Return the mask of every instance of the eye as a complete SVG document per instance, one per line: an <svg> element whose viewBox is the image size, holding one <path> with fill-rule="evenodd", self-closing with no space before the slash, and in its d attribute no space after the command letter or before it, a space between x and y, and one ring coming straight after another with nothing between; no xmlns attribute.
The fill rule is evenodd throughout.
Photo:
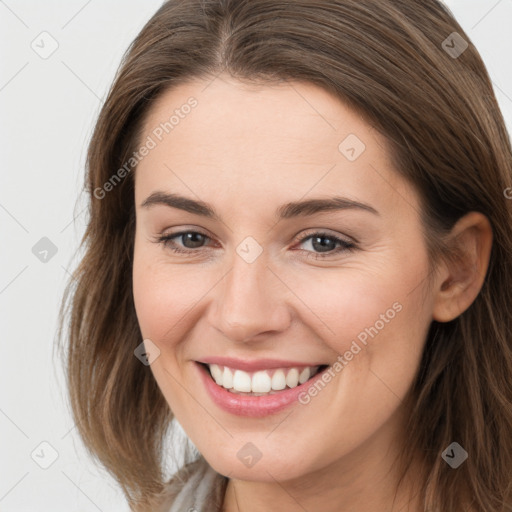
<svg viewBox="0 0 512 512"><path fill-rule="evenodd" d="M316 232L300 237L296 241L299 245L309 243L313 251L307 250L308 256L317 259L326 258L345 251L352 251L356 249L356 245L352 241L346 240L328 233L322 232ZM159 236L156 241L162 244L167 248L176 253L185 253L192 254L205 247L205 242L212 239L205 234L197 231L181 231L181 232ZM179 241L181 245L176 242Z"/></svg>
<svg viewBox="0 0 512 512"><path fill-rule="evenodd" d="M299 244L309 243L310 248L318 252L306 251L309 252L308 257L312 257L315 259L320 259L329 257L342 252L353 251L356 249L356 245L351 241L342 239L342 238L323 232L315 232L298 239Z"/></svg>
<svg viewBox="0 0 512 512"><path fill-rule="evenodd" d="M165 235L158 237L157 241L170 249L174 252L181 253L191 253L195 249L201 249L205 240L210 239L208 236L200 232L194 231L183 231L173 234ZM176 244L175 239L181 240L182 245L186 248L184 249Z"/></svg>

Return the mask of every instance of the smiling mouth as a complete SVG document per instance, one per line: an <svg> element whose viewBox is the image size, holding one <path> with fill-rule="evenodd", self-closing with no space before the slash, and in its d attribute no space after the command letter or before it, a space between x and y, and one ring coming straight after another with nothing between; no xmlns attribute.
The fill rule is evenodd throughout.
<svg viewBox="0 0 512 512"><path fill-rule="evenodd" d="M242 370L215 364L198 363L204 367L212 379L217 385L234 394L250 396L263 396L275 394L294 388L305 383L327 368L327 364L316 366L277 368L252 372L247 372Z"/></svg>

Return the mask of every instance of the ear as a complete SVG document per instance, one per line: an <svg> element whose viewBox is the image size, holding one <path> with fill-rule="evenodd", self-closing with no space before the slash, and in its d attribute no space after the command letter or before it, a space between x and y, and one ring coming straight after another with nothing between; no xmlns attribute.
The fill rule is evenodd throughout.
<svg viewBox="0 0 512 512"><path fill-rule="evenodd" d="M487 217L478 212L470 212L456 222L448 237L448 245L453 248L456 257L451 261L443 261L440 265L436 282L433 312L433 319L440 322L447 322L454 319L464 312L473 302L479 293L483 284L489 263L493 237L491 225Z"/></svg>

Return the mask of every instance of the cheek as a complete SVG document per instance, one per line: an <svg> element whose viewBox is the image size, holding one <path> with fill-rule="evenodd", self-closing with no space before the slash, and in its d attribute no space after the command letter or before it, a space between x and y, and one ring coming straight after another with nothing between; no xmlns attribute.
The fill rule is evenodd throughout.
<svg viewBox="0 0 512 512"><path fill-rule="evenodd" d="M151 370L174 414L186 421L187 409L190 399L189 395L178 382L183 380L181 365L186 358L184 353L188 344L180 342L190 338L197 315L198 303L211 287L206 285L203 274L184 270L184 266L166 264L151 254L136 250L134 255L133 274L133 288L134 302L137 318L143 339L149 339L160 349L160 356L151 365Z"/></svg>
<svg viewBox="0 0 512 512"><path fill-rule="evenodd" d="M424 288L421 284L428 272L428 260L419 253L413 261L405 253L397 254L378 267L353 270L345 269L331 273L328 280L308 275L294 280L294 292L303 299L306 307L301 307L303 321L315 330L325 344L342 357L343 373L349 374L354 386L366 386L378 375L391 384L398 395L405 394L419 362L429 326L432 318L432 301L424 296Z"/></svg>
<svg viewBox="0 0 512 512"><path fill-rule="evenodd" d="M143 337L151 339L158 345L161 351L171 352L175 349L174 340L186 339L188 333L193 327L193 321L197 316L201 302L218 279L213 276L211 272L194 270L192 265L169 264L162 255L156 255L154 249L140 249L136 247L134 255L133 274L133 291L136 314Z"/></svg>
<svg viewBox="0 0 512 512"><path fill-rule="evenodd" d="M303 299L304 304L301 308L303 321L316 326L316 330L323 340L339 353L349 350L352 340L359 340L363 345L377 334L389 329L391 324L404 325L404 318L418 313L409 293L414 286L402 277L396 279L387 272L380 275L373 273L354 275L339 271L337 275L333 273L328 283L305 277L294 280L294 293Z"/></svg>

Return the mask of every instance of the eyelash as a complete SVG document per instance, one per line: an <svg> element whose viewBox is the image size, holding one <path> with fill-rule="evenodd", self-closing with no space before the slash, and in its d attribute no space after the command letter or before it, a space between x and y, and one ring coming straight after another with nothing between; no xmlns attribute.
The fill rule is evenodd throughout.
<svg viewBox="0 0 512 512"><path fill-rule="evenodd" d="M302 244L304 242L314 238L327 238L333 240L337 244L341 244L341 247L339 247L333 251L324 254L308 251L308 258L311 257L314 259L324 259L346 251L351 252L358 248L354 243L321 231L308 234L294 241L296 243ZM189 230L172 234L160 236L157 238L156 242L161 244L165 247L176 253L180 253L191 254L203 248L203 247L195 249L182 249L172 244L175 244L174 239L190 233L202 235L208 239L210 238L204 233L197 231Z"/></svg>

